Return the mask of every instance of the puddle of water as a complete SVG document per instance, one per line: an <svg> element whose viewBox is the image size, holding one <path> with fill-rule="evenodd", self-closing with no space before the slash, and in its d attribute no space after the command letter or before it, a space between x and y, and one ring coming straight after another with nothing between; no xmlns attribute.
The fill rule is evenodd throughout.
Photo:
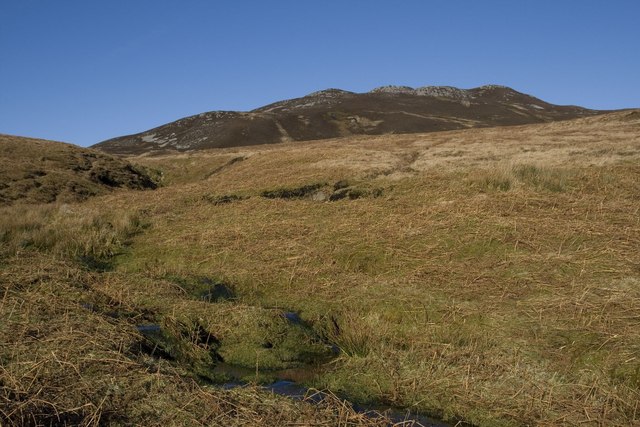
<svg viewBox="0 0 640 427"><path fill-rule="evenodd" d="M362 413L368 416L375 417L379 414L383 414L390 419L392 423L398 425L433 427L452 427L455 425L426 416L414 413L410 411L404 411L398 408L383 406L378 406L367 408L354 404L353 407L357 412Z"/></svg>
<svg viewBox="0 0 640 427"><path fill-rule="evenodd" d="M293 312L283 312L282 315L285 319L291 323L299 325L302 325L303 323L302 319L300 317L297 313Z"/></svg>
<svg viewBox="0 0 640 427"><path fill-rule="evenodd" d="M148 325L138 325L137 324L136 329L144 335L152 334L156 333L160 333L161 330L160 325L154 324L150 324Z"/></svg>
<svg viewBox="0 0 640 427"><path fill-rule="evenodd" d="M304 399L308 392L307 388L296 383L292 381L284 380L279 380L265 386L264 388L271 391L276 394L281 395L300 400Z"/></svg>
<svg viewBox="0 0 640 427"><path fill-rule="evenodd" d="M322 365L306 365L301 367L278 370L258 370L258 372L254 369L238 366L221 362L216 365L213 372L224 377L232 379L232 382L253 381L257 382L264 381L265 379L273 381L287 381L300 384L301 383L310 382L316 379L323 371Z"/></svg>

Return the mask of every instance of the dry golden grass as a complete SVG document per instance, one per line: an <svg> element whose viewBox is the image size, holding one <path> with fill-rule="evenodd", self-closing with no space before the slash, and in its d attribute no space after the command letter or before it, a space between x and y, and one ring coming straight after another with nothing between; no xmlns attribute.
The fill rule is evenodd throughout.
<svg viewBox="0 0 640 427"><path fill-rule="evenodd" d="M152 192L121 192L69 207L75 214L64 214L61 207L3 210L0 236L4 244L4 289L3 318L30 315L24 304L57 293L58 281L41 291L37 284L50 274L43 266L56 261L58 274L84 286L63 292L65 303L43 298L66 314L68 301L97 293L90 301L133 314L128 318L108 320L101 311L87 313L108 326L113 341L131 339L131 316L151 316L179 336L200 327L217 338L225 358L247 366L284 363L313 335L338 346L341 354L310 385L362 402L379 402L485 426L630 425L640 424L640 188L640 112L632 111L573 121L540 125L399 136L364 137L135 159L164 172L170 185ZM223 402L212 407L210 419L193 408L208 399L185 385L179 392L169 388L166 400L150 392L130 407L192 401L185 419L169 419L170 424L250 423L259 419L266 423L341 424L334 404L327 419L323 408L268 397L257 390L235 400L220 391L206 391ZM183 339L177 353L184 363L154 362L149 365L190 385L188 366L213 364L197 340ZM331 193L339 180L363 197L330 202L315 198L270 199L260 196L270 189L293 195L296 188L317 184L320 191ZM189 284L204 277L230 284L238 297L233 302L205 303L188 295ZM3 342L30 342L25 333L36 320L24 319L4 327ZM3 355L3 367L17 387L33 382L17 363ZM313 332L292 330L277 315L282 310L297 311ZM86 272L76 260L89 252L112 271ZM60 393L72 405L94 402L87 419L101 402ZM125 374L98 373L91 381L121 381ZM119 354L142 371L140 381L150 375L140 360ZM35 376L48 387L62 373ZM37 373L40 359L34 355L23 368ZM30 347L14 351L11 358L33 353ZM270 350L260 346L265 337L277 344ZM375 422L350 412L353 422ZM59 225L55 239L42 237ZM88 329L90 340L103 333ZM44 349L57 351L53 340ZM24 239L48 244L22 244ZM116 402L109 394L104 404Z"/></svg>
<svg viewBox="0 0 640 427"><path fill-rule="evenodd" d="M85 200L90 197L108 193L119 187L134 189L156 188L155 177L151 179L150 172L139 167L134 167L126 161L96 151L58 142L0 134L0 206L12 204L16 202L25 203L73 202Z"/></svg>
<svg viewBox="0 0 640 427"><path fill-rule="evenodd" d="M88 261L104 259L115 255L132 235L141 231L145 227L143 216L139 213L117 213L106 211L102 213L85 205L49 204L36 206L20 205L10 208L0 208L0 213L3 219L0 223L0 240L3 244L2 251L4 255L17 256L32 249L36 249L59 257L64 256Z"/></svg>
<svg viewBox="0 0 640 427"><path fill-rule="evenodd" d="M231 192L254 189L266 186L307 183L311 181L347 178L378 178L391 181L405 178L424 171L480 168L493 169L498 165L511 165L522 164L549 167L572 165L577 166L603 166L621 161L637 159L640 154L638 124L640 112L635 110L576 120L533 125L405 135L364 136L300 143L293 143L214 150L167 156L133 158L137 162L167 171L168 180L181 183L205 180L209 189ZM246 161L229 162L237 157Z"/></svg>

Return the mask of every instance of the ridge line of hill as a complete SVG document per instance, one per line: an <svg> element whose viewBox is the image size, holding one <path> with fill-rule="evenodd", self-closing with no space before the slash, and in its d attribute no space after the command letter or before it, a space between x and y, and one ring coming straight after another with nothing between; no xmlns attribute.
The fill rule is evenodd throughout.
<svg viewBox="0 0 640 427"><path fill-rule="evenodd" d="M317 140L354 135L377 135L397 133L419 133L457 129L540 123L595 115L604 112L576 106L554 105L532 96L501 85L486 85L475 88L461 89L449 86L426 86L415 88L404 86L382 86L362 94L334 88L314 92L305 96L276 102L248 111L212 111L186 117L139 133L117 137L95 144L94 148L113 154L128 155L152 154L245 146L293 141Z"/></svg>

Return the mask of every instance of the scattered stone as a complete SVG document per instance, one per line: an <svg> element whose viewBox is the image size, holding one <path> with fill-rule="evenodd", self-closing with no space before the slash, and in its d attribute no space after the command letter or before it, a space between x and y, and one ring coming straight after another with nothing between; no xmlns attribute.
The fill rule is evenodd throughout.
<svg viewBox="0 0 640 427"><path fill-rule="evenodd" d="M311 200L321 202L329 200L330 195L323 191L318 191L312 195Z"/></svg>

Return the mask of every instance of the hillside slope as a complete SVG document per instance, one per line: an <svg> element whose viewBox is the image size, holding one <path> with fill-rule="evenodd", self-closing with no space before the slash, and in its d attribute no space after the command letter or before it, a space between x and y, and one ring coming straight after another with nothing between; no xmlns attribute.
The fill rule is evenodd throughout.
<svg viewBox="0 0 640 427"><path fill-rule="evenodd" d="M640 111L626 111L573 120L539 124L406 135L364 136L203 151L135 159L164 170L170 183L157 194L136 197L135 204L147 209L154 226L135 238L126 257L119 260L118 271L152 277L177 277L184 281L215 277L232 286L243 303L293 311L341 349L340 355L311 385L341 393L358 402L374 401L469 422L477 426L638 425L640 284L639 253ZM269 352L256 344L243 355L222 355L230 363L264 364ZM226 330L218 325L211 331L224 343ZM186 314L186 303L175 310ZM124 294L119 288L110 295Z"/></svg>
<svg viewBox="0 0 640 427"><path fill-rule="evenodd" d="M332 89L316 92L303 97L274 103L249 112L217 111L204 113L189 117L137 134L110 139L93 146L103 151L116 154L136 154L173 151L183 151L322 139L353 135L375 135L397 133L413 133L493 126L527 124L569 119L596 114L598 112L579 107L554 105L503 86L490 85L468 90L439 86L433 86L414 89L406 87L388 86L375 89L367 93L355 93L337 89Z"/></svg>
<svg viewBox="0 0 640 427"><path fill-rule="evenodd" d="M391 425L391 421L356 412L343 398L364 408L397 408L403 419L409 411L436 416L454 426L640 426L640 220L640 109L549 123L402 135L360 136L137 157L134 161L163 171L166 185L153 192L118 191L66 208L53 204L0 206L0 366L0 423L4 425L304 425ZM270 391L276 383L312 387L304 402L275 395ZM320 399L313 389L328 390L333 399Z"/></svg>
<svg viewBox="0 0 640 427"><path fill-rule="evenodd" d="M91 196L107 193L118 187L137 189L155 188L156 184L146 171L127 162L104 153L59 142L0 134L0 205L7 205L19 200L25 202L35 203L59 201L67 202L83 200Z"/></svg>

